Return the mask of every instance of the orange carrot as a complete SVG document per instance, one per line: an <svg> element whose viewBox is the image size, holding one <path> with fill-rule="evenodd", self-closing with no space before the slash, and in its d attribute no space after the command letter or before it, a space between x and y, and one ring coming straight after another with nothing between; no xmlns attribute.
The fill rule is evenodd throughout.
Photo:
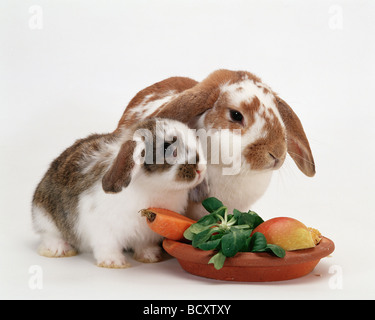
<svg viewBox="0 0 375 320"><path fill-rule="evenodd" d="M153 231L166 238L173 240L183 240L184 236L183 235L186 229L197 222L180 214L166 209L158 208L148 208L140 211L142 216L146 216L148 225Z"/></svg>

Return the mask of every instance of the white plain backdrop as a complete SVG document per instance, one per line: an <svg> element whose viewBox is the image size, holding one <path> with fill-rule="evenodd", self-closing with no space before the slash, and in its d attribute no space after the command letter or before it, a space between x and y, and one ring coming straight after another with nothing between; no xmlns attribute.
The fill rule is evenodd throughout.
<svg viewBox="0 0 375 320"><path fill-rule="evenodd" d="M217 299L224 298L247 299L375 299L375 294L375 214L375 172L374 168L375 108L375 1L327 1L163 0L106 1L102 0L35 0L25 1L1 0L0 5L0 166L1 170L0 189L0 298L5 299L91 299ZM278 216L291 216L320 231L335 242L336 250L331 257L323 259L311 275L291 281L272 283L233 283L204 279L188 274L181 269L174 258L156 264L142 264L131 260L133 267L125 270L109 270L97 268L92 257L87 254L65 259L48 259L37 255L38 238L31 229L30 206L33 191L52 160L77 139L92 133L110 132L115 128L128 102L138 91L151 84L171 76L188 76L200 81L218 68L249 71L256 74L290 104L302 121L316 161L317 175L313 178L306 178L290 159L275 175L265 196L251 208L267 219ZM40 275L39 282L35 282L35 275Z"/></svg>

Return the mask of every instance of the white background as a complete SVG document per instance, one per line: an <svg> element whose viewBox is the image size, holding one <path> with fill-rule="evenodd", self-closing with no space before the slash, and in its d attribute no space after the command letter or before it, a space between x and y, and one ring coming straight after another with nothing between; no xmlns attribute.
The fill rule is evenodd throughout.
<svg viewBox="0 0 375 320"><path fill-rule="evenodd" d="M1 0L0 5L0 146L1 150L0 209L0 298L47 299L63 298L160 299L375 299L374 192L375 84L375 1L273 1L163 0L151 1L45 0L21 1ZM272 283L232 283L204 279L185 273L174 258L157 264L147 265L130 260L134 267L124 270L109 270L97 268L91 255L87 254L67 259L48 259L37 255L38 238L31 229L30 206L33 191L52 160L75 140L94 132L112 132L130 99L141 89L153 83L174 75L188 76L200 81L217 68L251 71L258 75L291 105L302 121L315 157L317 174L314 178L306 178L289 159L280 171L276 173L267 194L252 208L266 219L278 216L290 216L318 229L336 243L336 250L332 256L324 259L310 275L291 281ZM41 289L33 288L33 265L43 272ZM35 5L42 10L42 29L35 29Z"/></svg>

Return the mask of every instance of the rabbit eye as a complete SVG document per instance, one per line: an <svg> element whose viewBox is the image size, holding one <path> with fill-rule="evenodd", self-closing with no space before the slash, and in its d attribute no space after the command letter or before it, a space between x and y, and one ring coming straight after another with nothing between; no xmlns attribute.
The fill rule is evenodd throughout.
<svg viewBox="0 0 375 320"><path fill-rule="evenodd" d="M170 143L166 142L165 142L163 147L164 149L164 156L168 156L168 153L170 153L170 150L167 149L172 145Z"/></svg>
<svg viewBox="0 0 375 320"><path fill-rule="evenodd" d="M170 157L176 157L177 155L177 148L173 148L173 147L171 148L172 143L166 142L164 144L164 156L165 158Z"/></svg>
<svg viewBox="0 0 375 320"><path fill-rule="evenodd" d="M233 121L238 122L242 122L243 120L243 115L238 111L234 110L230 110L230 116L232 120Z"/></svg>

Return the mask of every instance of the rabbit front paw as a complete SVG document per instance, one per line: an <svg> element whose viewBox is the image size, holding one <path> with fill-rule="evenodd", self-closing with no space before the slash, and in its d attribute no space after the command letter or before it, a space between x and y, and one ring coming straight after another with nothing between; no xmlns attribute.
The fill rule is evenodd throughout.
<svg viewBox="0 0 375 320"><path fill-rule="evenodd" d="M103 268L119 269L123 269L131 267L130 263L127 262L125 257L122 252L117 252L119 253L114 253L103 255L98 256L97 259L97 266Z"/></svg>
<svg viewBox="0 0 375 320"><path fill-rule="evenodd" d="M68 243L62 239L48 238L44 238L41 244L38 249L38 253L42 256L53 258L71 257L77 255L77 250L75 249Z"/></svg>

